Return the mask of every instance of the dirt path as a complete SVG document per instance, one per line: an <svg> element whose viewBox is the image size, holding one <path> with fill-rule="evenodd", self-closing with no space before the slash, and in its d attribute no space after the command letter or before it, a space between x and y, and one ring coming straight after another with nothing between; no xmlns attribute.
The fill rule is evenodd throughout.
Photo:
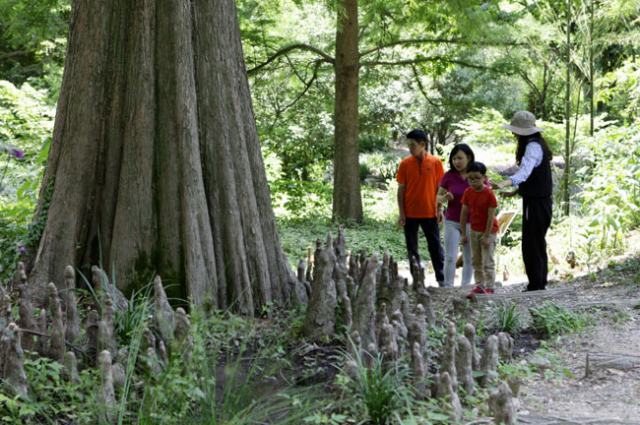
<svg viewBox="0 0 640 425"><path fill-rule="evenodd" d="M563 292L548 300L581 315L584 319L584 328L573 335L564 335L556 339L543 339L531 331L525 331L515 339L515 359L509 367L524 380L519 398L520 408L518 414L520 424L548 425L563 424L640 424L640 235L636 234L625 256L611 259L608 266L591 274L577 274L570 280L550 282L548 289ZM519 298L527 277L518 275L496 292L506 297L514 296L520 312L530 324L529 308L543 306L546 301L536 298ZM446 315L454 315L451 299L463 298L467 288L431 288L432 300L440 311L446 311ZM597 368L592 364L595 353L602 354L631 354L633 362L627 365L613 365ZM480 312L487 324L495 317L494 300L484 304L480 303ZM588 354L592 358L590 372L586 367Z"/></svg>
<svg viewBox="0 0 640 425"><path fill-rule="evenodd" d="M636 364L617 366L613 363L608 367L586 369L588 354L593 365L594 353L638 356L640 352L640 279L638 257L631 257L608 270L596 274L593 278L583 277L571 283L555 285L574 289L577 295L570 305L575 306L581 304L585 307L575 309L589 317L590 323L583 332L561 338L532 354L516 361L522 365L539 364L539 369L523 387L521 399L522 408L520 412L521 423L640 423L640 365ZM545 415L557 418L564 418L568 421L527 422L527 415ZM586 307L596 302L609 303L600 307Z"/></svg>

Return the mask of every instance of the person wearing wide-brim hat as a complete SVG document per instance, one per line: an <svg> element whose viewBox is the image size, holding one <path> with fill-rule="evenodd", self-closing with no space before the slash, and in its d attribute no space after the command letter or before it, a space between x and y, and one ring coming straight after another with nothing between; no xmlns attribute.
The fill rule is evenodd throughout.
<svg viewBox="0 0 640 425"><path fill-rule="evenodd" d="M491 183L492 190L500 190L509 186L514 186L517 190L500 194L504 197L513 196L518 193L523 199L522 252L527 275L529 282L525 291L544 290L547 284L548 261L545 236L551 222L552 214L552 192L551 161L553 154L549 146L542 136L543 129L536 126L534 113L526 111L519 111L513 117L510 123L501 127L511 131L517 140L516 162L521 169L509 178L499 183Z"/></svg>

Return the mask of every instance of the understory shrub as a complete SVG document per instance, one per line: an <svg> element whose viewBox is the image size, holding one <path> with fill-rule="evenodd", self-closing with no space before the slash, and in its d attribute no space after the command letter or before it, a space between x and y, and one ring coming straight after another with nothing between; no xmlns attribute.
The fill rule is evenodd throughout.
<svg viewBox="0 0 640 425"><path fill-rule="evenodd" d="M358 139L359 147L359 153L367 152L371 152L383 150L388 148L388 141L387 137L373 134L361 134Z"/></svg>
<svg viewBox="0 0 640 425"><path fill-rule="evenodd" d="M598 132L594 138L586 138L575 152L577 169L575 173L575 184L581 189L574 197L574 205L581 205L579 214L588 218L588 226L582 231L586 240L593 234L601 251L614 250L624 242L624 236L630 229L640 225L640 130L635 126L629 127L607 127Z"/></svg>
<svg viewBox="0 0 640 425"><path fill-rule="evenodd" d="M402 158L396 154L375 152L376 153L372 153L361 155L360 157L361 171L364 163L368 170L368 174L376 175L386 181L395 181L399 165Z"/></svg>
<svg viewBox="0 0 640 425"><path fill-rule="evenodd" d="M496 324L497 330L500 332L505 332L510 334L513 336L517 335L520 331L523 325L523 320L522 315L518 310L518 303L504 303L497 306L495 310Z"/></svg>
<svg viewBox="0 0 640 425"><path fill-rule="evenodd" d="M572 333L578 331L582 331L587 324L587 318L584 314L580 314L572 311L563 306L558 305L547 301L542 307L530 308L530 312L532 317L532 326L535 331L545 337L554 338L560 335Z"/></svg>
<svg viewBox="0 0 640 425"><path fill-rule="evenodd" d="M0 80L0 254L0 281L5 281L12 276L21 253L21 247L27 247L31 241L28 235L32 217L35 207L49 149L55 108L47 103L47 90L38 90L26 83L19 88L7 81Z"/></svg>
<svg viewBox="0 0 640 425"><path fill-rule="evenodd" d="M346 370L342 369L338 379L338 385L343 387L347 393L356 398L364 408L364 413L367 419L374 425L383 425L388 424L392 416L400 410L414 398L411 387L405 384L409 378L409 371L403 363L399 362L384 363L382 355L378 353L376 357L371 360L372 365L367 364L369 359L364 359L358 353L354 356L345 352L345 361L356 365L358 378L354 380Z"/></svg>

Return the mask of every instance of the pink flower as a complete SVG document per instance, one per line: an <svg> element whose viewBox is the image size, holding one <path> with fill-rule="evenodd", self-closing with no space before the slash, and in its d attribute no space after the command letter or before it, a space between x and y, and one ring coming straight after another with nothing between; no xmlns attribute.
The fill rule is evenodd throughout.
<svg viewBox="0 0 640 425"><path fill-rule="evenodd" d="M22 246L19 247L19 252L22 254L24 254L26 251L24 247Z"/></svg>

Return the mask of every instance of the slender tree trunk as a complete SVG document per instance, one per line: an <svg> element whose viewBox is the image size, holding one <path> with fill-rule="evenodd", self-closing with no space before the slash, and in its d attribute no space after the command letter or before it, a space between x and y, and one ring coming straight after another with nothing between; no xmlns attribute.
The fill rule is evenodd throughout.
<svg viewBox="0 0 640 425"><path fill-rule="evenodd" d="M335 62L336 80L335 115L334 182L333 205L333 220L352 219L360 223L363 217L359 175L358 124L359 59L358 44L358 0L339 0L336 40L336 55Z"/></svg>
<svg viewBox="0 0 640 425"><path fill-rule="evenodd" d="M563 199L564 203L563 208L564 213L568 216L570 212L570 197L569 188L570 166L570 117L570 101L571 95L570 87L571 73L570 69L571 65L571 36L571 0L567 0L567 5L566 38L566 87L565 120L566 124L565 139L565 167L563 175Z"/></svg>
<svg viewBox="0 0 640 425"><path fill-rule="evenodd" d="M45 227L31 265L31 281L41 302L46 302L45 284L52 280L62 289L64 268L70 264L81 269L100 262L120 289L128 293L149 282L156 272L161 275L170 295L193 301L198 306L233 309L250 315L272 301L281 305L287 300L294 278L280 247L249 94L234 1L230 0L153 0L134 5L126 0L86 0L73 2L67 57L51 149L35 219Z"/></svg>
<svg viewBox="0 0 640 425"><path fill-rule="evenodd" d="M593 43L594 21L594 0L590 0L590 16L589 35L590 51L589 49L590 79L589 77L590 87L589 91L590 95L590 136L594 136L594 114L595 116L594 103L595 92L594 83L594 47Z"/></svg>
<svg viewBox="0 0 640 425"><path fill-rule="evenodd" d="M547 80L548 76L550 81L551 75L548 70L548 66L545 62L543 69L543 74L542 87L540 101L540 113L542 121L546 121L547 117L546 104L547 93L549 84Z"/></svg>

